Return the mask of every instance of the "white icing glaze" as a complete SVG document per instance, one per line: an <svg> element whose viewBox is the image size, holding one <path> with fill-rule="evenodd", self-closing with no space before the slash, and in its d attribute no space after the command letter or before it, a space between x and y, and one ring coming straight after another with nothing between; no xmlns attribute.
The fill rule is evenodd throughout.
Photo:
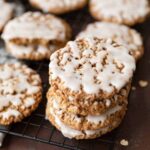
<svg viewBox="0 0 150 150"><path fill-rule="evenodd" d="M24 103L25 107L29 107L33 105L34 103L35 105L35 99L31 98L26 98L24 101Z"/></svg>
<svg viewBox="0 0 150 150"><path fill-rule="evenodd" d="M66 125L62 122L60 120L54 113L53 109L51 107L50 110L51 116L52 114L55 119L56 124L60 127L60 129L64 136L68 137L69 138L74 138L76 136L83 135L83 133L81 131L75 130Z"/></svg>
<svg viewBox="0 0 150 150"><path fill-rule="evenodd" d="M71 128L67 125L66 125L59 119L57 115L56 116L52 107L50 108L49 109L49 113L54 117L55 121L56 125L57 124L61 131L63 135L69 138L74 138L78 136L84 136L85 133L87 134L85 135L90 136L91 136L95 134L98 134L100 132L106 132L108 129L108 127L99 129L97 130L84 130L84 132L85 132L84 134L82 131L76 130L72 128Z"/></svg>
<svg viewBox="0 0 150 150"><path fill-rule="evenodd" d="M66 40L66 29L64 25L61 20L49 14L45 15L38 12L27 12L21 16L12 20L7 24L5 28L2 36L5 41L8 41L17 38L29 39L32 40L36 38L37 39L53 40L63 41Z"/></svg>
<svg viewBox="0 0 150 150"><path fill-rule="evenodd" d="M92 38L86 38L88 39L84 39L84 42L87 42L89 46L83 50L82 50L76 45L83 41L83 39L75 41L68 42L67 46L64 48L52 54L51 58L51 62L49 66L50 74L50 80L51 82L57 78L61 79L62 86L71 90L75 92L79 92L81 89L81 85L85 93L92 94L98 94L100 90L101 90L109 94L113 92L114 88L113 89L113 85L119 91L122 87L126 85L132 77L135 69L135 60L130 54L129 56L129 52L125 47L121 46L117 47L111 45L111 39L107 40L103 40L99 43L97 45L96 41ZM103 62L106 57L106 63L107 64L103 65ZM123 67L120 73L120 70L117 66L121 67L122 65ZM95 48L98 50L93 50L91 49ZM59 61L58 57L59 59L61 55L61 59ZM103 49L105 46L106 50ZM92 53L96 53L94 54L92 56ZM79 68L77 67L82 66Z"/></svg>
<svg viewBox="0 0 150 150"><path fill-rule="evenodd" d="M88 115L86 118L88 121L93 123L98 124L100 122L102 122L103 123L107 118L108 117L117 112L118 111L120 111L122 107L121 106L117 106L109 110L101 115L96 116L92 115Z"/></svg>
<svg viewBox="0 0 150 150"><path fill-rule="evenodd" d="M111 103L112 102L108 99L106 99L106 106L109 107Z"/></svg>
<svg viewBox="0 0 150 150"><path fill-rule="evenodd" d="M53 12L54 10L54 13L56 9L63 9L63 10L67 9L71 10L75 8L76 7L77 7L81 4L86 2L88 0L42 0L42 3L41 0L30 0L30 2L37 5L42 9L43 9L43 11L49 12Z"/></svg>
<svg viewBox="0 0 150 150"><path fill-rule="evenodd" d="M0 111L5 107L6 107L11 103L15 106L19 106L21 103L21 101L20 97L22 96L18 95L15 96L11 95L6 95L4 96L0 96Z"/></svg>
<svg viewBox="0 0 150 150"><path fill-rule="evenodd" d="M11 116L17 117L21 113L16 109L19 107L24 108L22 109L27 108L35 104L36 100L32 98L36 93L40 92L40 87L39 85L41 82L39 75L35 74L33 74L33 71L24 65L17 63L12 64L6 64L0 65L0 109L0 116L5 117L2 119L8 119L10 115ZM36 80L37 81L32 83L32 81ZM30 83L29 81L30 79Z"/></svg>
<svg viewBox="0 0 150 150"><path fill-rule="evenodd" d="M110 19L113 17L117 20L117 22L121 23L125 20L127 20L129 22L134 22L134 20L139 20L137 19L143 18L150 12L149 3L148 5L148 0L91 0L90 2L91 4L91 8L94 13L101 18L102 17Z"/></svg>
<svg viewBox="0 0 150 150"><path fill-rule="evenodd" d="M14 9L14 5L9 3L4 2L4 0L0 0L0 31L12 16Z"/></svg>
<svg viewBox="0 0 150 150"><path fill-rule="evenodd" d="M0 117L2 117L4 119L9 119L10 116L19 117L17 116L21 115L19 111L9 108L10 109L6 109L8 110L4 112L0 112Z"/></svg>
<svg viewBox="0 0 150 150"><path fill-rule="evenodd" d="M2 80L1 86L0 87L0 91L3 91L3 93L11 93L11 94L15 92L20 93L27 91L28 94L33 94L38 92L39 90L39 86L37 85L33 85L30 83L28 81L29 78L28 75L24 74L21 70L17 69L14 71L10 66L6 64L5 66L4 64L4 68L2 67L0 67L0 80ZM39 79L39 77L35 75L35 79Z"/></svg>
<svg viewBox="0 0 150 150"><path fill-rule="evenodd" d="M95 130L87 130L83 131L87 134L85 135L91 136L95 134L98 134L99 132L106 133L108 131L109 127L104 127L106 128L103 128Z"/></svg>
<svg viewBox="0 0 150 150"><path fill-rule="evenodd" d="M114 24L116 23L99 22L94 22L96 23L89 24L86 29L79 34L77 38L92 37L106 38L110 38L114 40L120 44L122 44L124 45L131 50L138 51L142 46L143 45L141 36L140 35L137 31L128 27L124 25Z"/></svg>
<svg viewBox="0 0 150 150"><path fill-rule="evenodd" d="M58 105L57 100L53 99L52 98L53 103L52 101L53 105L53 106L55 109L59 109L59 103Z"/></svg>

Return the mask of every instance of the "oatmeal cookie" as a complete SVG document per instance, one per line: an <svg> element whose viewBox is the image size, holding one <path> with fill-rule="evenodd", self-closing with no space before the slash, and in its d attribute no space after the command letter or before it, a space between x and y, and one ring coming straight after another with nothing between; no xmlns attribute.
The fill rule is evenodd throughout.
<svg viewBox="0 0 150 150"><path fill-rule="evenodd" d="M100 114L102 115L90 115L90 114L85 116L81 115L76 115L72 113L66 111L68 110L64 109L61 109L61 108L58 103L56 98L54 97L49 97L48 104L47 104L49 108L52 107L54 111L54 114L65 124L69 126L74 129L79 130L96 130L100 128L104 128L108 126L113 122L119 120L124 116L126 111L127 105L127 98L121 106L119 104L109 109L105 111L107 112Z"/></svg>
<svg viewBox="0 0 150 150"><path fill-rule="evenodd" d="M27 12L21 16L14 19L9 22L4 29L2 36L5 42L7 50L15 57L22 59L36 60L49 59L50 55L56 50L64 46L71 36L71 29L70 27L65 21L54 16L49 14L43 14L39 12Z"/></svg>
<svg viewBox="0 0 150 150"><path fill-rule="evenodd" d="M123 117L119 119L112 122L107 127L96 129L98 130L76 130L65 124L56 116L54 112L53 107L47 107L46 112L47 115L46 115L49 120L57 129L61 131L64 136L72 139L73 138L78 139L76 140L83 139L92 139L102 136L102 135L107 133L111 131L120 125L121 121L122 121Z"/></svg>
<svg viewBox="0 0 150 150"><path fill-rule="evenodd" d="M90 101L101 98L101 99L105 99L113 97L117 93L124 87L129 83L133 76L134 71L136 67L135 60L127 48L123 46L118 44L111 39L89 38L80 39L73 41L69 42L65 47L53 53L51 56L49 68L49 75L50 75L49 79L51 86L62 93L67 97L69 96L75 101L82 101L82 97L86 101Z"/></svg>
<svg viewBox="0 0 150 150"><path fill-rule="evenodd" d="M42 94L42 88L40 76L34 71L26 66L19 63L7 64L0 64L0 124L3 125L9 125L9 124L21 121L24 118L30 115L38 106L41 100Z"/></svg>
<svg viewBox="0 0 150 150"><path fill-rule="evenodd" d="M123 45L129 49L131 54L135 57L136 60L138 60L143 56L144 52L144 48L142 38L140 34L135 30L128 27L124 25L120 25L115 23L101 22L97 22L93 23L92 23L88 25L87 25L86 29L82 31L78 34L77 38L93 37L106 38L110 38Z"/></svg>
<svg viewBox="0 0 150 150"><path fill-rule="evenodd" d="M111 22L120 23L118 24L123 24L131 26L144 21L150 13L150 9L149 0L111 0L90 0L90 11L93 17L97 19L97 20L101 20Z"/></svg>
<svg viewBox="0 0 150 150"><path fill-rule="evenodd" d="M86 4L87 4L88 0L41 0L43 1L39 0L29 0L29 1L31 4L33 6L42 10L42 11L56 14L61 14L65 13L79 9L83 8Z"/></svg>

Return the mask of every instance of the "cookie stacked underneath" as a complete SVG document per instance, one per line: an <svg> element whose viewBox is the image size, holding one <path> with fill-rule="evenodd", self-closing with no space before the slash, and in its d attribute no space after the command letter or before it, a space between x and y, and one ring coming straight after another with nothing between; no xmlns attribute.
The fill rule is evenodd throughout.
<svg viewBox="0 0 150 150"><path fill-rule="evenodd" d="M130 54L128 49L121 45L110 39L88 38L83 38L73 41L69 42L65 47L59 50L52 54L49 69L50 78L49 79L51 86L47 94L48 102L47 104L46 115L53 125L61 131L63 135L69 138L84 139L90 139L98 137L112 130L118 126L121 122L125 114L127 107L127 98L129 93L132 77L135 70L135 58Z"/></svg>
<svg viewBox="0 0 150 150"><path fill-rule="evenodd" d="M77 38L92 37L106 38L110 38L123 45L129 49L131 54L135 57L136 60L138 60L142 57L144 53L144 49L143 42L141 35L135 30L125 25L120 25L115 23L101 22L93 22L95 23L88 24L86 28L78 34Z"/></svg>

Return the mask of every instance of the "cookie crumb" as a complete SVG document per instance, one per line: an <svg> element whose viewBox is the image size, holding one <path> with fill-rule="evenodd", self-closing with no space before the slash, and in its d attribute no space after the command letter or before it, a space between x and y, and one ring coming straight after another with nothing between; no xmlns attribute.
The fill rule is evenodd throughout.
<svg viewBox="0 0 150 150"><path fill-rule="evenodd" d="M124 146L128 146L129 144L128 140L124 139L123 138L120 142L121 145Z"/></svg>
<svg viewBox="0 0 150 150"><path fill-rule="evenodd" d="M132 90L135 91L136 89L136 87L134 86L132 86Z"/></svg>
<svg viewBox="0 0 150 150"><path fill-rule="evenodd" d="M140 80L139 83L140 87L147 87L148 85L148 81L144 80Z"/></svg>

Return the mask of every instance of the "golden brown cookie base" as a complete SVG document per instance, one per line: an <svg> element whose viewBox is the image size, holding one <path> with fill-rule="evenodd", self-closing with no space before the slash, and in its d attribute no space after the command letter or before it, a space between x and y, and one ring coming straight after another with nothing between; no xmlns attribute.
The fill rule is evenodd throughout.
<svg viewBox="0 0 150 150"><path fill-rule="evenodd" d="M144 53L144 45L143 47L139 47L139 49L135 51L136 50L131 51L131 53L134 57L136 60L137 61L141 59L143 57Z"/></svg>
<svg viewBox="0 0 150 150"><path fill-rule="evenodd" d="M81 131L81 134L79 135L69 136L71 135L65 135L65 134L63 135L69 138L74 138L78 140L83 139L92 139L97 138L111 131L119 126L123 118L121 119L119 119L115 122L114 122L111 124L106 128L104 128L100 130L96 130L94 133L89 135L88 134L87 135L85 131ZM46 110L46 115L49 120L58 130L62 132L61 129L62 125L61 127L57 124L53 115L51 114L50 113L48 109L48 106Z"/></svg>
<svg viewBox="0 0 150 150"><path fill-rule="evenodd" d="M119 93L114 95L115 96L109 99L110 103L109 105L105 104L107 103L107 99L93 99L95 98L93 95L87 99L85 99L85 95L83 94L78 93L78 96L75 92L74 94L75 96L76 97L71 100L69 100L69 97L71 97L74 95L70 95L73 93L68 93L70 92L64 90L62 91L61 91L57 88L51 85L51 87L48 92L47 95L47 99L49 99L49 97L56 97L57 100L59 104L60 108L61 108L66 111L74 114L81 115L85 116L89 114L92 115L99 115L105 112L111 108L115 107L117 105L121 105L124 103L126 103L126 100L128 96L130 90L131 84L132 83L128 83Z"/></svg>
<svg viewBox="0 0 150 150"><path fill-rule="evenodd" d="M54 108L54 104L56 100L56 98L52 99L52 97L49 97L48 104L47 103L47 108L49 108L53 107L55 115L57 115L60 120L65 124L74 129L79 130L96 130L100 128L104 128L108 126L114 122L119 120L122 119L125 114L127 107L127 101L126 99L126 103L121 106L117 106L116 111L110 114L108 114L103 122L99 121L101 122L96 123L88 121L87 116L76 115L69 113L65 110L60 109L58 105L58 108ZM103 114L102 113L101 118L103 118L105 114ZM112 108L111 110L107 110L110 111L116 108ZM119 109L117 108L119 107Z"/></svg>

